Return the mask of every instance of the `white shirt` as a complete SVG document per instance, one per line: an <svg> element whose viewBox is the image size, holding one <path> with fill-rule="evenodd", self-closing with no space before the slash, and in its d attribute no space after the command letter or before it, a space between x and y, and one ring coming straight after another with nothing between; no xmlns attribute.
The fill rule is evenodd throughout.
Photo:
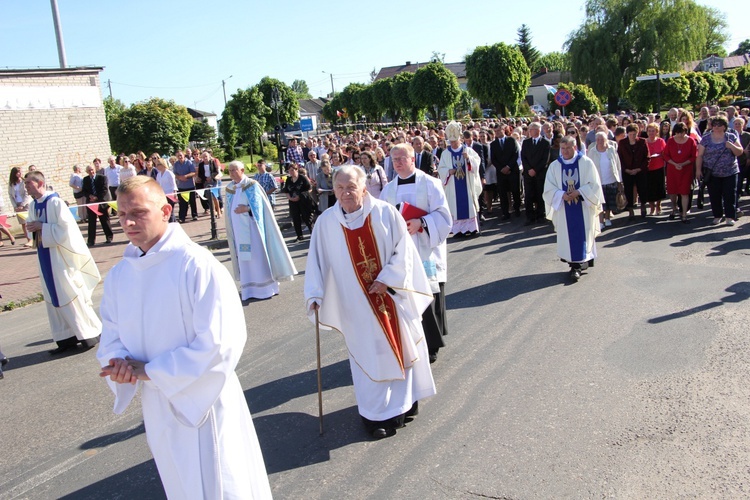
<svg viewBox="0 0 750 500"><path fill-rule="evenodd" d="M120 183L120 171L121 167L115 164L114 168L109 165L105 170L105 174L107 177L109 187L118 187Z"/></svg>

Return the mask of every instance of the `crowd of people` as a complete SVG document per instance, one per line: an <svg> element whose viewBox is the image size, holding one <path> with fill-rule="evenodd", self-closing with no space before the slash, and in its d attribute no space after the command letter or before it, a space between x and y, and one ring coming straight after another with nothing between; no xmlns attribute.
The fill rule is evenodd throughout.
<svg viewBox="0 0 750 500"><path fill-rule="evenodd" d="M169 497L202 490L204 496L271 495L255 431L234 370L247 338L241 301L277 296L280 282L293 279L297 272L275 217L276 193L285 194L297 241L304 240L303 224L311 233L304 288L307 315L320 327L340 330L346 342L359 414L373 439L389 437L419 414L419 401L437 393L431 370L448 332L445 297L448 268L447 238L476 238L498 203L501 223L525 213L525 226L552 222L557 234L557 253L575 281L596 261L596 235L613 225L612 215L627 213L627 218L664 216L662 202L669 196L672 202L668 219L689 223L694 191L701 210L704 188L708 189L713 224L733 225L741 214L737 201L749 189L750 132L746 131L748 111L703 109L697 121L688 110L672 109L663 120L656 114L534 117L398 126L386 131L367 129L289 141L285 179L280 187L269 165L260 160L254 179L240 161L229 162L225 197L212 195L220 187L224 167L206 151L177 151L173 159L142 154L109 158L106 169L97 158L82 177L78 168L69 183L88 223L87 246L69 208L47 186L42 172L12 172L9 192L15 211L28 210L25 231L37 255L56 354L83 344L85 349L97 345L101 371L115 395L115 413L123 412L141 386L147 438ZM107 276L100 320L92 309L91 293L101 278L88 248L95 243L97 218L109 243L113 239L107 211L115 199L120 223L130 243L122 259ZM224 214L234 277L239 283L239 296L227 270L205 250L192 243L179 224L198 219L196 196L199 189L205 213ZM147 298L155 292L169 302L157 304Z"/></svg>

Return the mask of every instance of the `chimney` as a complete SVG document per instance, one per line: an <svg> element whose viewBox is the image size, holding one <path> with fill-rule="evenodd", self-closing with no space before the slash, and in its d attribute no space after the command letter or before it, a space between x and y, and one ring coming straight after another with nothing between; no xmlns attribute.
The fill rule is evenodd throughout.
<svg viewBox="0 0 750 500"><path fill-rule="evenodd" d="M411 61L406 61L405 65L408 66L410 66L411 65Z"/></svg>

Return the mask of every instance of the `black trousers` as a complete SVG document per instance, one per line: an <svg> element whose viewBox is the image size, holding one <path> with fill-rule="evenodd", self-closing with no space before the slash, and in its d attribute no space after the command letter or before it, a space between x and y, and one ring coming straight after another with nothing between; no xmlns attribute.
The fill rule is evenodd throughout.
<svg viewBox="0 0 750 500"><path fill-rule="evenodd" d="M95 244L96 236L96 223L98 219L107 240L111 240L113 237L113 233L110 225L109 210L109 206L105 204L99 204L99 210L102 215L97 215L90 211L88 214L88 243L91 247Z"/></svg>
<svg viewBox="0 0 750 500"><path fill-rule="evenodd" d="M117 198L117 188L120 186L109 186L109 190L111 195L111 198L114 202Z"/></svg>
<svg viewBox="0 0 750 500"><path fill-rule="evenodd" d="M295 231L298 238L302 238L303 235L302 228L303 221L312 233L312 220L311 205L308 200L301 199L300 201L293 202L289 201L289 209Z"/></svg>
<svg viewBox="0 0 750 500"><path fill-rule="evenodd" d="M436 354L441 347L445 347L445 343L442 337L448 334L446 317L445 296L444 289L445 283L440 283L440 292L433 294L434 300L430 306L423 312L422 319L422 323L429 354Z"/></svg>
<svg viewBox="0 0 750 500"><path fill-rule="evenodd" d="M544 219L546 216L543 195L546 172L537 170L534 177L524 174L524 186L526 218L532 221L538 219Z"/></svg>
<svg viewBox="0 0 750 500"><path fill-rule="evenodd" d="M520 174L518 173L503 174L498 171L497 178L497 186L500 198L501 212L502 210L503 215L509 215L510 211L509 194L513 197L513 209L516 213L520 212L521 205L520 192Z"/></svg>
<svg viewBox="0 0 750 500"><path fill-rule="evenodd" d="M638 198L645 201L646 189L646 175L644 171L639 172L638 174L632 175L628 174L623 171L623 177L624 191L628 202L627 209L632 209L635 207L636 201L633 191L634 186L637 190Z"/></svg>
<svg viewBox="0 0 750 500"><path fill-rule="evenodd" d="M729 219L736 219L736 196L737 174L724 177L719 177L712 175L708 183L708 192L710 200L713 217L718 218L725 217Z"/></svg>
<svg viewBox="0 0 750 500"><path fill-rule="evenodd" d="M189 192L189 201L185 201L181 195L178 195L179 207L179 221L184 222L187 215L188 204L190 205L191 215L194 219L198 217L195 196L195 192ZM178 188L178 192L193 191L193 188Z"/></svg>

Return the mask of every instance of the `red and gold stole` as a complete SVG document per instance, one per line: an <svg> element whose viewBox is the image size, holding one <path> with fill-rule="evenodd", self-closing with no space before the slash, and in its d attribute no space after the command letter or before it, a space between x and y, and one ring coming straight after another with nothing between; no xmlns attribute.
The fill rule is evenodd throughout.
<svg viewBox="0 0 750 500"><path fill-rule="evenodd" d="M370 218L368 214L362 227L354 230L346 228L342 226L350 258L359 283L390 345L403 373L404 365L400 332L395 304L389 294L371 294L367 291L379 274L382 268L375 237L371 225Z"/></svg>

